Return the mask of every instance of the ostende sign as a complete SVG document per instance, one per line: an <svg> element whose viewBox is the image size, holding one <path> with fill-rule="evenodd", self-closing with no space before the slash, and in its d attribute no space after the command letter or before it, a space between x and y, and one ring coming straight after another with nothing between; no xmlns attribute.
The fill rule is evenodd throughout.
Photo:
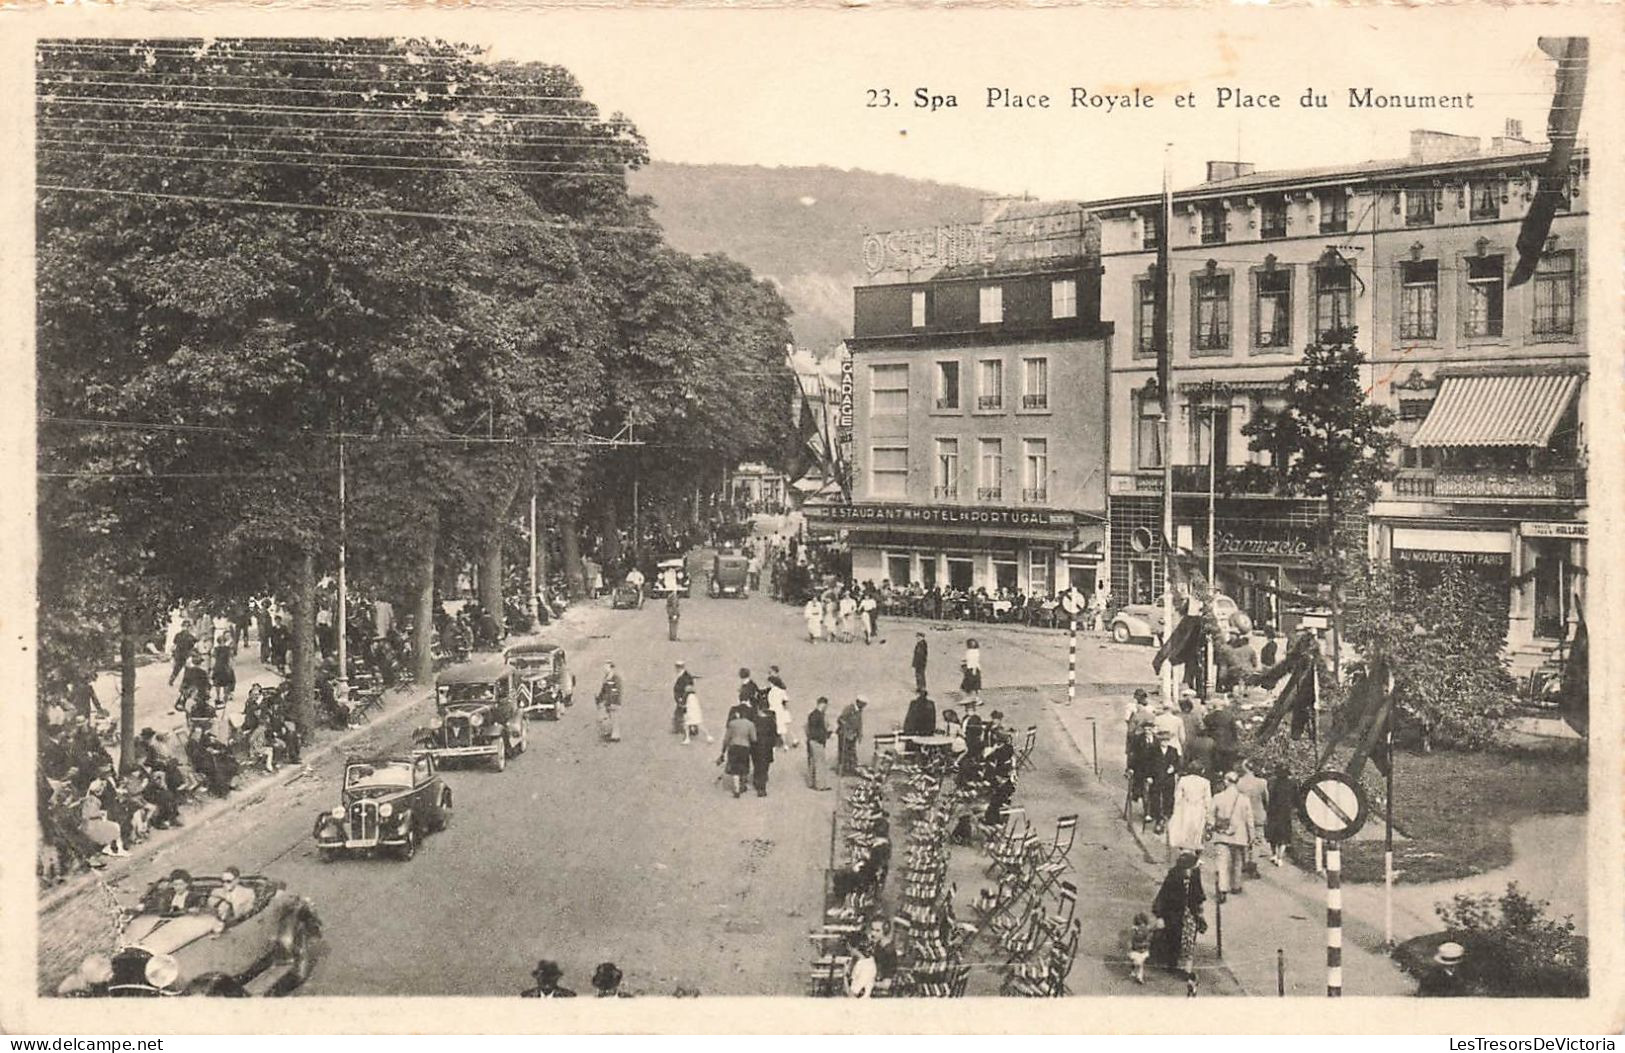
<svg viewBox="0 0 1625 1053"><path fill-rule="evenodd" d="M1069 512L1047 510L980 508L948 506L902 506L857 504L820 507L808 510L809 517L839 523L964 526L1062 526L1069 527L1075 525L1075 516Z"/></svg>

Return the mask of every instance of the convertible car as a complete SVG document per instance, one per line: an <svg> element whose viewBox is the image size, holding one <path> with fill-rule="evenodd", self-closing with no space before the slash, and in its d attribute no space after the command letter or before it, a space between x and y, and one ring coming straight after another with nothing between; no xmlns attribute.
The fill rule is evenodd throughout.
<svg viewBox="0 0 1625 1053"><path fill-rule="evenodd" d="M424 754L410 758L400 757L353 759L347 762L340 804L318 816L313 830L321 860L330 861L347 852L391 849L400 860L411 860L424 835L446 828L451 816L451 792L435 769L434 757Z"/></svg>
<svg viewBox="0 0 1625 1053"><path fill-rule="evenodd" d="M322 928L310 901L287 890L283 882L265 876L244 876L237 880L241 890L253 894L238 912L215 895L223 887L220 878L195 878L179 884L172 879L152 883L134 912L127 912L111 953L90 955L58 988L58 994L86 997L153 997L195 994L231 997L286 994L306 981L313 971Z"/></svg>

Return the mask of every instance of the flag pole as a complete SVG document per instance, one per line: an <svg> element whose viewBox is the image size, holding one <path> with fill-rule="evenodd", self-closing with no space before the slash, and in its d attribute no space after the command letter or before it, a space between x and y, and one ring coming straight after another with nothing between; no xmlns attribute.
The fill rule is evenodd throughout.
<svg viewBox="0 0 1625 1053"><path fill-rule="evenodd" d="M1169 170L1169 153L1172 144L1165 144L1161 200L1159 206L1156 272L1157 282L1154 292L1154 340L1157 359L1157 378L1161 396L1162 526L1163 562L1163 643L1171 639L1174 627L1173 581L1172 566L1175 549L1171 423L1172 415L1170 318L1172 289L1171 250L1172 207ZM1172 703L1175 697L1173 664L1171 660L1165 664L1162 687L1164 702Z"/></svg>

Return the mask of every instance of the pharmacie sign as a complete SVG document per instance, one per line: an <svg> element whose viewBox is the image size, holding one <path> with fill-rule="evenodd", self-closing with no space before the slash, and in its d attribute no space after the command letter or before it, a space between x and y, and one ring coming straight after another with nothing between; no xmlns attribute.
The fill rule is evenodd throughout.
<svg viewBox="0 0 1625 1053"><path fill-rule="evenodd" d="M1271 536L1244 536L1225 531L1218 531L1215 535L1215 552L1220 555L1235 556L1250 555L1307 558L1312 550L1308 540L1301 535L1284 533Z"/></svg>
<svg viewBox="0 0 1625 1053"><path fill-rule="evenodd" d="M950 506L900 506L858 504L828 506L808 511L819 520L853 524L886 525L929 525L981 527L1072 527L1076 521L1072 513L1047 510L980 508Z"/></svg>

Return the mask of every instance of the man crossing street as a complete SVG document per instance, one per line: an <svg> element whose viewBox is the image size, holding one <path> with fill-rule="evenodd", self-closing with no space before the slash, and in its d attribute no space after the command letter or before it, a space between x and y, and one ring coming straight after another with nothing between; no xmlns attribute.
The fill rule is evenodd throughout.
<svg viewBox="0 0 1625 1053"><path fill-rule="evenodd" d="M809 714L805 725L808 774L808 785L812 790L825 791L834 789L828 783L826 745L830 733L827 721L828 697L820 696Z"/></svg>
<svg viewBox="0 0 1625 1053"><path fill-rule="evenodd" d="M617 742L621 741L618 717L623 698L623 687L621 679L612 661L605 661L604 677L596 697L599 714L600 735L604 742Z"/></svg>
<svg viewBox="0 0 1625 1053"><path fill-rule="evenodd" d="M668 592L665 605L666 616L668 623L668 640L677 642L680 614L680 602L676 590Z"/></svg>
<svg viewBox="0 0 1625 1053"><path fill-rule="evenodd" d="M684 733L686 701L695 679L687 669L683 660L679 660L675 663L677 674L673 687L673 695L674 709L672 721L672 733L679 734Z"/></svg>
<svg viewBox="0 0 1625 1053"><path fill-rule="evenodd" d="M928 645L924 632L917 632L915 645L913 651L912 664L915 680L916 692L922 692L926 691L926 671L928 659Z"/></svg>

